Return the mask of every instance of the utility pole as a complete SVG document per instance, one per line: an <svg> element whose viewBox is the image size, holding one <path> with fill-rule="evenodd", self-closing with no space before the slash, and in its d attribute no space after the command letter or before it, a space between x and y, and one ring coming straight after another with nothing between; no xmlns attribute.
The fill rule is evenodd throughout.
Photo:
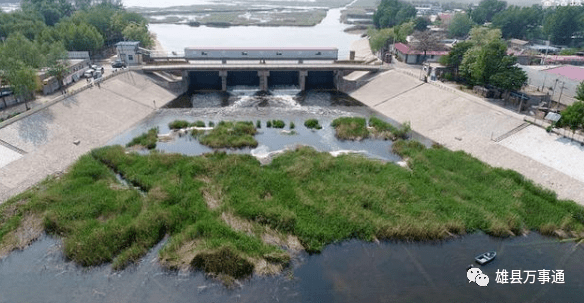
<svg viewBox="0 0 584 303"><path fill-rule="evenodd" d="M551 103L553 99L553 97L555 93L556 88L558 80L557 78L555 81L554 87L552 92L552 96L551 96L549 101L548 104L548 108L551 109Z"/></svg>
<svg viewBox="0 0 584 303"><path fill-rule="evenodd" d="M562 84L560 94L556 107L556 109L559 109L559 105L560 103L563 90L565 88L564 84L566 83L562 81Z"/></svg>

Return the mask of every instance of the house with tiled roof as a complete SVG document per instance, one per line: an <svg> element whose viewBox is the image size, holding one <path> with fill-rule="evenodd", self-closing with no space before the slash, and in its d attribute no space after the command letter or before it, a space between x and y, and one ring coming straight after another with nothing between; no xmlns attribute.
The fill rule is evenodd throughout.
<svg viewBox="0 0 584 303"><path fill-rule="evenodd" d="M442 56L447 55L450 51L438 50L430 50L426 51L426 55L424 59L424 52L415 49L409 45L401 43L396 43L394 46L394 51L400 61L410 64L421 64L424 62L437 62Z"/></svg>

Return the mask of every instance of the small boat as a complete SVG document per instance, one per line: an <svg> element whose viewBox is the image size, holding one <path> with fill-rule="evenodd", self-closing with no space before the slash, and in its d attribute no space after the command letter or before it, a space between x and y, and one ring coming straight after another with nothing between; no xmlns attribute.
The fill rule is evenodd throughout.
<svg viewBox="0 0 584 303"><path fill-rule="evenodd" d="M493 260L496 256L496 252L495 251L491 251L482 254L475 257L475 261L479 264L482 265L487 263Z"/></svg>

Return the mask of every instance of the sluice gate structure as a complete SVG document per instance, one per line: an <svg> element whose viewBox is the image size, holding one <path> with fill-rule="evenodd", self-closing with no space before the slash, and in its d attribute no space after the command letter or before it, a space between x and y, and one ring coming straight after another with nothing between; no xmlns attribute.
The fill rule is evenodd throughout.
<svg viewBox="0 0 584 303"><path fill-rule="evenodd" d="M344 76L354 71L363 71L373 73L386 70L387 66L375 65L367 65L362 62L351 60L338 61L338 52L337 48L185 48L184 54L166 54L154 53L146 54L144 60L147 63L140 68L146 73L164 72L182 75L182 85L184 90L219 90L226 91L227 87L240 85L257 86L260 91L266 91L273 87L281 85L294 85L302 90L316 88L344 90L345 83Z"/></svg>

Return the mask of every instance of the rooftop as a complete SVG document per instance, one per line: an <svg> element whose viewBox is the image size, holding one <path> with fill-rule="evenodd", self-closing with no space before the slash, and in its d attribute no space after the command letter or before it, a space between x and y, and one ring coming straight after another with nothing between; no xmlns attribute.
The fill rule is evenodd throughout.
<svg viewBox="0 0 584 303"><path fill-rule="evenodd" d="M404 54L413 55L422 55L425 53L422 51L420 51L412 49L408 45L401 43L396 43L394 47L395 47L395 49ZM426 50L426 55L446 55L450 52L448 51L438 51L428 50L427 52Z"/></svg>
<svg viewBox="0 0 584 303"><path fill-rule="evenodd" d="M573 80L580 81L584 81L584 68L576 66L570 65L566 65L559 67L546 70L545 71L545 72L554 74L566 77ZM552 56L555 57L577 57L575 58L571 58L574 59L579 59L579 61L584 61L584 57L572 56Z"/></svg>

